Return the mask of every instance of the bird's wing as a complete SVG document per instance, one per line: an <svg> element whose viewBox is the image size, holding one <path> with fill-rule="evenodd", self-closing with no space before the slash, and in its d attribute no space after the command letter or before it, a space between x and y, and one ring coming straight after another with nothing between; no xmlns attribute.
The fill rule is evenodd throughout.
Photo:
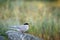
<svg viewBox="0 0 60 40"><path fill-rule="evenodd" d="M29 28L29 26L27 25L22 25L19 27L21 31L27 31Z"/></svg>
<svg viewBox="0 0 60 40"><path fill-rule="evenodd" d="M24 32L28 30L29 28L29 26L27 25L21 25L17 26L12 26L8 28L12 30L23 31Z"/></svg>

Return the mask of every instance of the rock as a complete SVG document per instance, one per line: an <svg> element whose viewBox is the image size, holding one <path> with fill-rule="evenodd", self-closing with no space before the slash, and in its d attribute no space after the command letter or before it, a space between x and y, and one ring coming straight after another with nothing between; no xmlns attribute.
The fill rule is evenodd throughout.
<svg viewBox="0 0 60 40"><path fill-rule="evenodd" d="M11 40L21 40L21 37L22 33L21 32L13 31L9 30L11 31L7 31L6 34L8 35L8 39Z"/></svg>
<svg viewBox="0 0 60 40"><path fill-rule="evenodd" d="M2 36L0 36L0 40L4 40L4 37Z"/></svg>
<svg viewBox="0 0 60 40"><path fill-rule="evenodd" d="M7 32L7 33L9 40L43 40L39 38L29 34L25 33L18 32L14 31L11 31Z"/></svg>
<svg viewBox="0 0 60 40"><path fill-rule="evenodd" d="M24 33L24 35L23 40L43 40L43 39L36 37L30 34Z"/></svg>

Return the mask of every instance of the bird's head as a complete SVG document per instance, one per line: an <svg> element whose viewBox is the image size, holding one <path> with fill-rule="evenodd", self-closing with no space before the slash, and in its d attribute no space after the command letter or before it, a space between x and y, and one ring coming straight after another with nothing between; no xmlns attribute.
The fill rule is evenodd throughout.
<svg viewBox="0 0 60 40"><path fill-rule="evenodd" d="M28 23L24 23L24 25L30 25Z"/></svg>

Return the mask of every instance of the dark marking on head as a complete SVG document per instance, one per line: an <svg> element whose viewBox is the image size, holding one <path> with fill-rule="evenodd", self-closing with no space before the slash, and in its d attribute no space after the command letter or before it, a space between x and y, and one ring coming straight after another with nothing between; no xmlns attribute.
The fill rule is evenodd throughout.
<svg viewBox="0 0 60 40"><path fill-rule="evenodd" d="M24 25L30 25L28 23L24 23Z"/></svg>

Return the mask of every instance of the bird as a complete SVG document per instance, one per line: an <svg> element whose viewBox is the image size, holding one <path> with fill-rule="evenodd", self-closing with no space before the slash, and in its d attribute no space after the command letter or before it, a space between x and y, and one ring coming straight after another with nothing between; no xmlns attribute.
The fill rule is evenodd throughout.
<svg viewBox="0 0 60 40"><path fill-rule="evenodd" d="M24 25L15 25L8 28L10 30L15 30L21 32L25 32L29 30L29 24L27 23L22 24Z"/></svg>

